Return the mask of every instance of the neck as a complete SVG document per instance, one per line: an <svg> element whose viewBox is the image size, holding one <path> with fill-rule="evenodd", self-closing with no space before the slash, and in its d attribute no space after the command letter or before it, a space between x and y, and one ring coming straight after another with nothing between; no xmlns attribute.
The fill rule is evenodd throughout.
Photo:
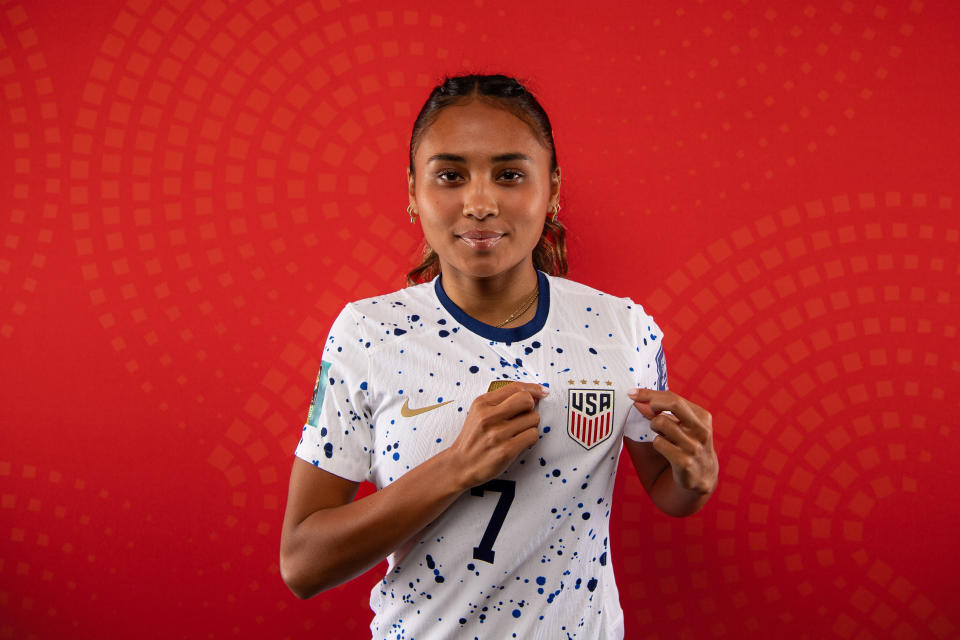
<svg viewBox="0 0 960 640"><path fill-rule="evenodd" d="M531 262L525 262L503 273L485 278L478 278L466 275L452 268L441 268L443 288L445 293L459 308L478 321L494 326L498 325L508 318L528 301L538 282L538 276ZM503 326L508 327L519 326L530 320L536 313L538 304L534 303L522 314Z"/></svg>

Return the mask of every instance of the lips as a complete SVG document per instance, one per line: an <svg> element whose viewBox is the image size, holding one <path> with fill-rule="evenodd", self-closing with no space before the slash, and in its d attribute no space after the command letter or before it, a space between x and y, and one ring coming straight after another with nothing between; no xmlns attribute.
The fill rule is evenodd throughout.
<svg viewBox="0 0 960 640"><path fill-rule="evenodd" d="M462 241L473 249L486 250L493 248L500 240L505 235L501 232L486 230L470 230L458 235Z"/></svg>

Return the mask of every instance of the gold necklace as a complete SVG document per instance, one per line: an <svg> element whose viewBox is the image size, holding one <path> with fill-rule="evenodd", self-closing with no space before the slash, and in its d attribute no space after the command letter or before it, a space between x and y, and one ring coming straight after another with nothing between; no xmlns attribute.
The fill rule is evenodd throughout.
<svg viewBox="0 0 960 640"><path fill-rule="evenodd" d="M521 306L505 320L495 326L496 328L500 328L524 314L533 304L538 298L539 292L538 285Z"/></svg>

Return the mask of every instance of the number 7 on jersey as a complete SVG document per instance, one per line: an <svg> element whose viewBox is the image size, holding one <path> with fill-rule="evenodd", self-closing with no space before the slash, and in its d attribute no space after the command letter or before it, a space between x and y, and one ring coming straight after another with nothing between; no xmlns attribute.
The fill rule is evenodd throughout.
<svg viewBox="0 0 960 640"><path fill-rule="evenodd" d="M493 547L514 498L516 482L511 480L495 479L471 489L471 495L483 497L485 491L499 492L500 496L479 545L473 548L473 558L482 561L493 564L495 554Z"/></svg>

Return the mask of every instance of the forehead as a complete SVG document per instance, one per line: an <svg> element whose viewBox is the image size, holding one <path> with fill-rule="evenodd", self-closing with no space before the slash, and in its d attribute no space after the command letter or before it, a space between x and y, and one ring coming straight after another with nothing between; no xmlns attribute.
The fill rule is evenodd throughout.
<svg viewBox="0 0 960 640"><path fill-rule="evenodd" d="M476 100L466 104L450 106L443 109L425 132L416 151L416 160L419 164L434 153L452 153L466 157L484 158L509 152L522 152L536 161L549 162L549 153L526 122L507 110Z"/></svg>

